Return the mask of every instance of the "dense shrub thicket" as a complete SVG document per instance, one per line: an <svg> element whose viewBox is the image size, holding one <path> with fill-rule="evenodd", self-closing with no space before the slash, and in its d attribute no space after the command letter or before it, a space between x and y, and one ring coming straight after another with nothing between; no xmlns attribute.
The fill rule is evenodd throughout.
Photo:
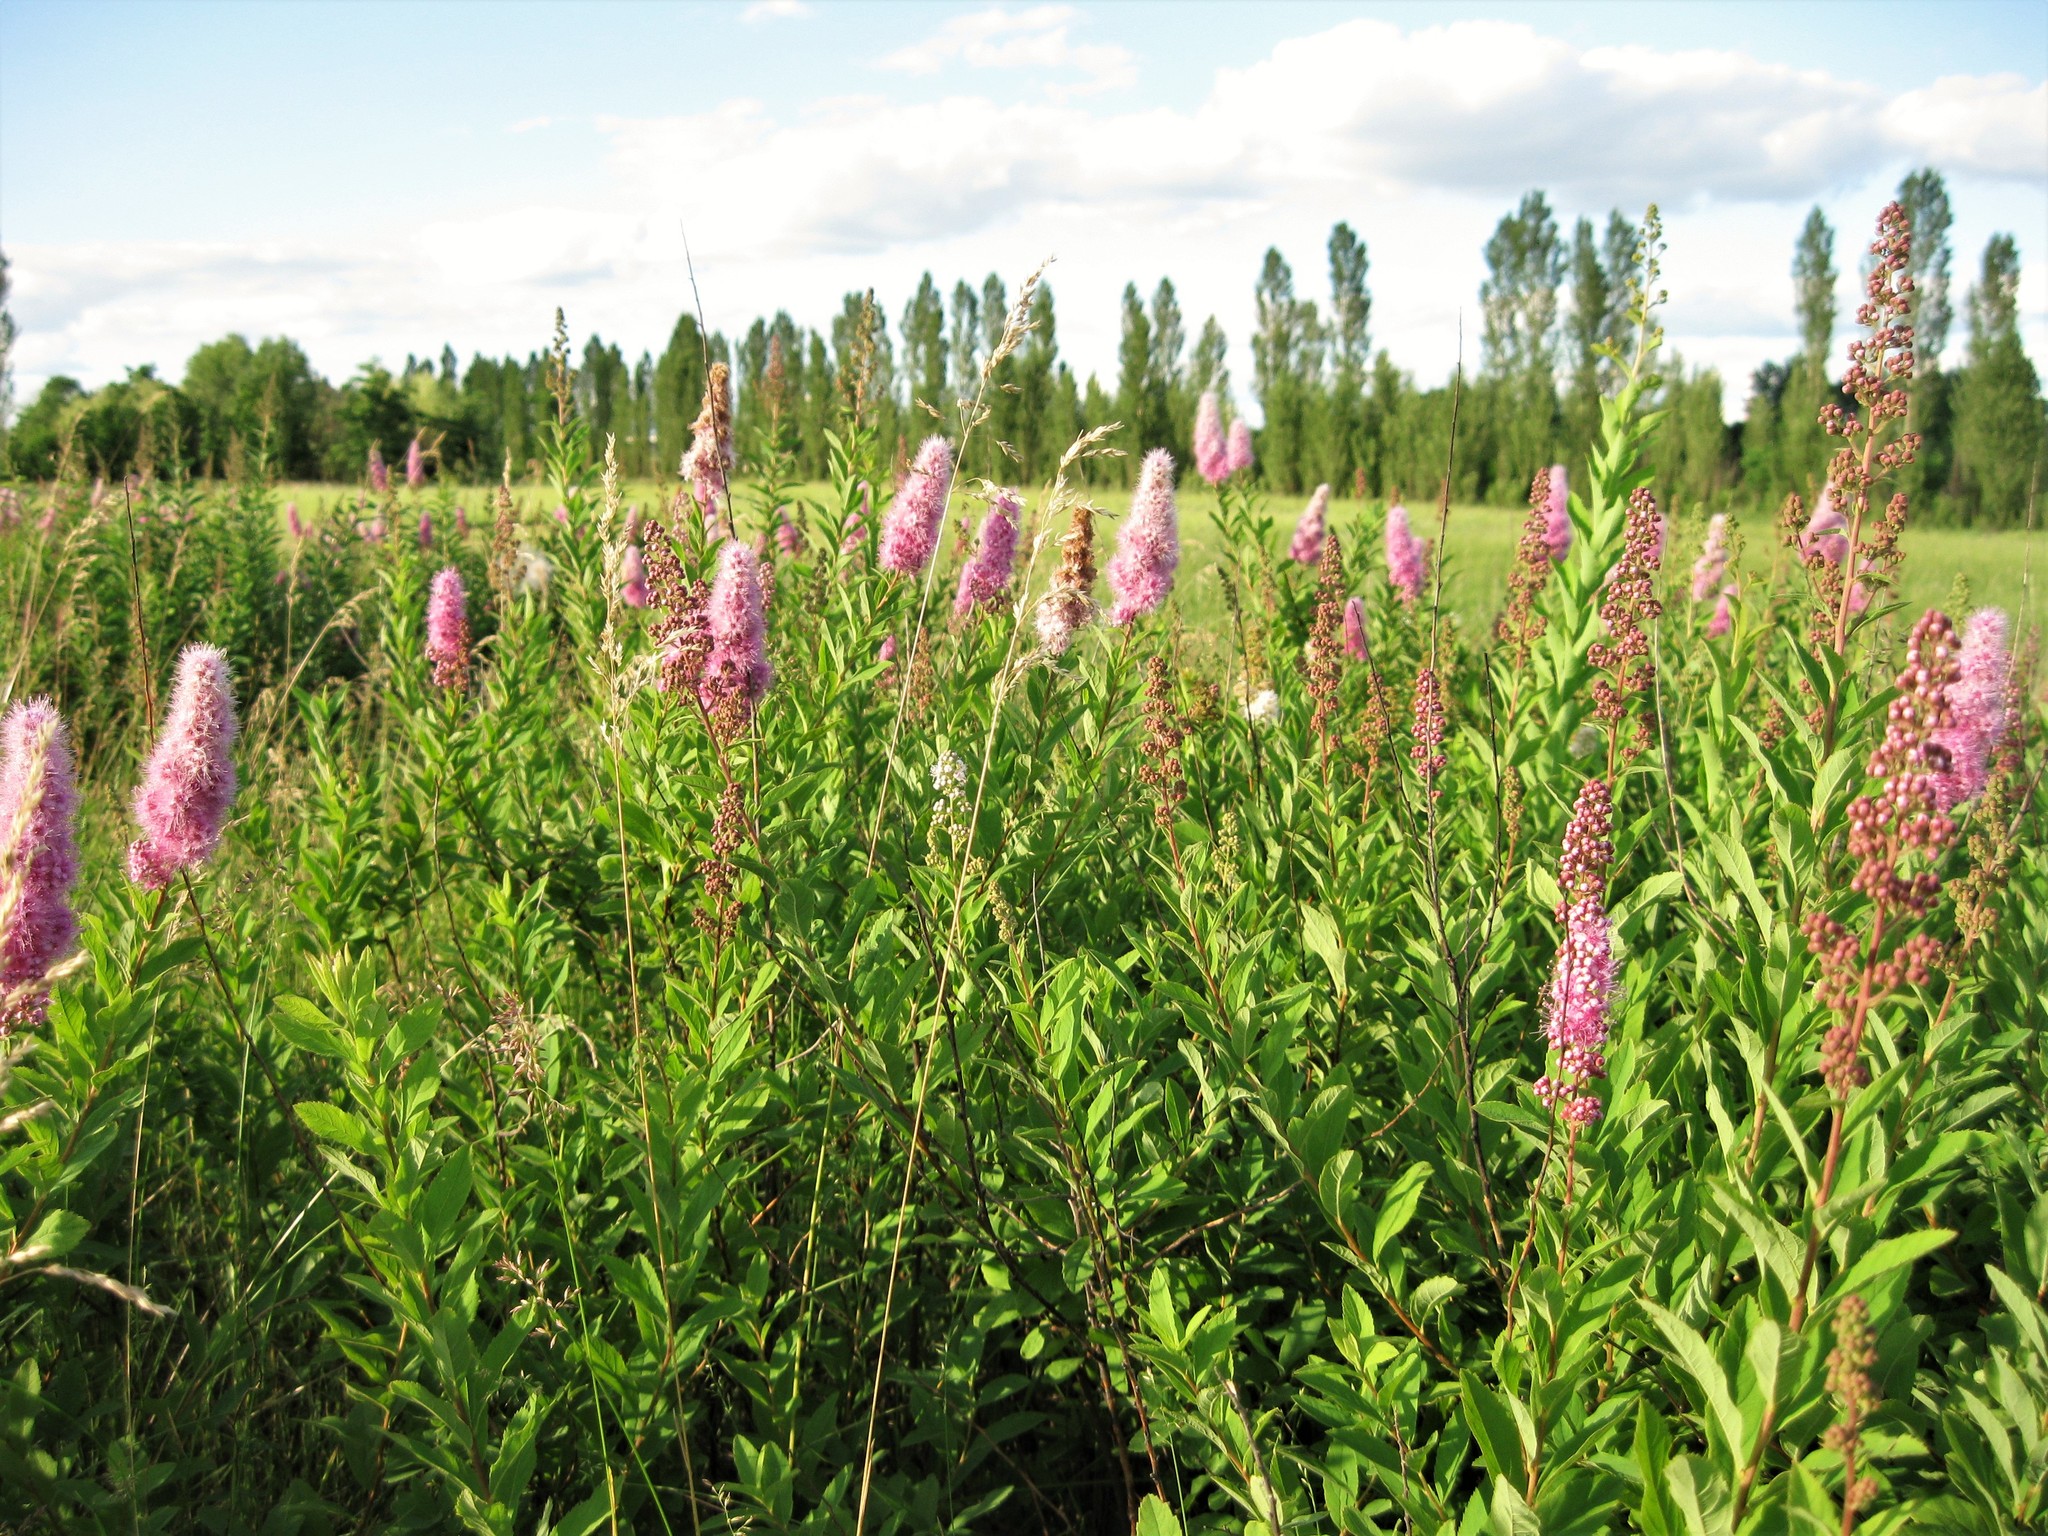
<svg viewBox="0 0 2048 1536"><path fill-rule="evenodd" d="M1525 1532L2036 1531L2048 1482L2048 1241L2040 987L2048 952L2029 666L2001 617L1898 611L1905 223L1888 210L1825 509L1752 549L1665 517L1649 495L1655 228L1631 251L1632 328L1576 495L1541 478L1497 627L1461 638L1439 619L1427 512L1277 533L1217 422L1193 446L1223 499L1217 566L1180 570L1170 459L1153 453L1112 556L1074 471L1118 439L1083 436L1029 497L951 473L990 422L973 403L880 504L890 450L859 412L834 423L828 499L796 502L772 442L735 484L719 380L660 525L627 519L615 455L572 409L565 346L544 456L561 516L460 532L439 488L394 484L359 521L291 530L261 484L27 507L0 534L12 695L56 701L9 717L0 785L0 984L11 988L0 1095L0 1523L13 1530ZM70 873L66 739L79 766L79 950L51 925ZM1167 592L1218 581L1228 622L1191 631ZM1030 336L1026 290L977 385Z"/></svg>

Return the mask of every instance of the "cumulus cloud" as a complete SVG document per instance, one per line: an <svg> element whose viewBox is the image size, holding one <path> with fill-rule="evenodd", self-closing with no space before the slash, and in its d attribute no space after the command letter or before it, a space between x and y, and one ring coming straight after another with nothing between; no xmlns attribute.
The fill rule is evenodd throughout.
<svg viewBox="0 0 2048 1536"><path fill-rule="evenodd" d="M744 23L752 24L770 20L801 19L813 14L813 7L804 0L752 0L742 11L740 18Z"/></svg>
<svg viewBox="0 0 2048 1536"><path fill-rule="evenodd" d="M880 68L927 76L956 63L975 69L1079 73L1083 81L1058 88L1059 96L1131 86L1135 79L1135 60L1128 50L1116 44L1077 44L1068 36L1076 14L1070 5L1043 5L1012 12L998 5L973 13L950 17L931 37L881 58Z"/></svg>

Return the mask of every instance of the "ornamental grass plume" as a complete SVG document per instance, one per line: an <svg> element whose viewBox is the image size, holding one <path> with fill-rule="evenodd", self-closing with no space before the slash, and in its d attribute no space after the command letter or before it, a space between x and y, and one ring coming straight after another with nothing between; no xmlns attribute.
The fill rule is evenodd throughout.
<svg viewBox="0 0 2048 1536"><path fill-rule="evenodd" d="M710 365L700 411L692 426L693 439L680 464L680 474L690 481L692 493L708 527L716 521L734 463L729 366L721 361Z"/></svg>
<svg viewBox="0 0 2048 1536"><path fill-rule="evenodd" d="M1047 660L1065 654L1076 632L1093 619L1096 610L1093 593L1096 572L1093 548L1093 509L1085 503L1077 503L1071 510L1068 529L1059 541L1063 559L1036 611L1035 622L1040 654Z"/></svg>
<svg viewBox="0 0 2048 1536"><path fill-rule="evenodd" d="M1129 512L1119 530L1117 550L1104 573L1114 599L1107 619L1120 628L1159 608L1170 593L1180 556L1174 482L1175 464L1169 451L1160 447L1145 455Z"/></svg>
<svg viewBox="0 0 2048 1536"><path fill-rule="evenodd" d="M751 721L755 708L772 683L775 674L766 654L764 604L759 563L754 550L738 540L728 540L721 550L705 613L710 646L704 661L699 698L726 736Z"/></svg>
<svg viewBox="0 0 2048 1536"><path fill-rule="evenodd" d="M1425 583L1427 562L1424 543L1413 534L1406 506L1397 498L1388 509L1384 533L1384 548L1389 583L1396 588L1404 605L1412 606L1420 599Z"/></svg>
<svg viewBox="0 0 2048 1536"><path fill-rule="evenodd" d="M1230 423L1227 441L1227 474L1234 475L1252 468L1255 462L1253 443L1250 428L1244 418L1238 417Z"/></svg>
<svg viewBox="0 0 2048 1536"><path fill-rule="evenodd" d="M1196 413L1193 448L1197 473L1210 485L1220 484L1231 473L1230 456L1217 393L1212 390L1201 394Z"/></svg>
<svg viewBox="0 0 2048 1536"><path fill-rule="evenodd" d="M1617 971L1612 948L1612 926L1604 905L1607 876L1613 857L1611 838L1612 802L1608 781L1596 776L1583 784L1564 838L1558 874L1560 897L1555 913L1564 928L1544 1004L1547 1043L1557 1059L1554 1070L1538 1080L1533 1091L1575 1130L1597 1121L1602 1111L1601 1099L1587 1091L1586 1084L1605 1073L1604 1048L1608 1035Z"/></svg>
<svg viewBox="0 0 2048 1536"><path fill-rule="evenodd" d="M1362 599L1353 595L1345 604L1343 618L1343 635L1345 656L1352 662L1362 662L1368 659L1369 651Z"/></svg>
<svg viewBox="0 0 2048 1536"><path fill-rule="evenodd" d="M368 464L368 474L372 490L379 494L388 493L390 482L389 469L382 457L379 447L373 444L369 451Z"/></svg>
<svg viewBox="0 0 2048 1536"><path fill-rule="evenodd" d="M980 525L975 554L961 570L954 606L955 618L964 618L978 607L997 605L1007 592L1012 581L1019 530L1017 520L1022 504L1017 492L1000 488L991 495L989 508Z"/></svg>
<svg viewBox="0 0 2048 1536"><path fill-rule="evenodd" d="M129 846L129 877L145 890L162 890L177 876L206 862L217 849L238 784L230 752L238 731L228 659L220 649L207 644L191 644L181 653L169 708L160 737L146 765L133 802L134 817L144 834Z"/></svg>
<svg viewBox="0 0 2048 1536"><path fill-rule="evenodd" d="M0 1036L41 1023L47 1007L46 976L71 951L78 932L70 896L79 871L74 829L77 801L74 763L64 722L50 699L39 696L15 705L0 722Z"/></svg>
<svg viewBox="0 0 2048 1536"><path fill-rule="evenodd" d="M1317 485L1294 530L1289 551L1290 558L1299 564L1312 565L1319 563L1327 527L1328 507L1332 489L1327 483Z"/></svg>
<svg viewBox="0 0 2048 1536"><path fill-rule="evenodd" d="M416 490L423 486L426 479L424 455L419 437L415 435L408 445L405 461L405 476L408 487Z"/></svg>
<svg viewBox="0 0 2048 1536"><path fill-rule="evenodd" d="M954 471L951 447L946 438L935 434L925 440L901 482L883 518L878 557L882 568L903 578L922 573L936 550Z"/></svg>
<svg viewBox="0 0 2048 1536"><path fill-rule="evenodd" d="M1730 558L1727 536L1728 520L1726 514L1714 514L1709 520L1700 555L1692 567L1691 599L1695 604L1705 601L1721 583Z"/></svg>
<svg viewBox="0 0 2048 1536"><path fill-rule="evenodd" d="M1549 468L1546 486L1545 517L1545 540L1552 563L1562 563L1569 551L1573 538L1573 526L1570 518L1568 477L1565 465L1557 464Z"/></svg>
<svg viewBox="0 0 2048 1536"><path fill-rule="evenodd" d="M643 609L648 606L649 597L644 560L638 545L628 545L621 560L621 599L629 607Z"/></svg>
<svg viewBox="0 0 2048 1536"><path fill-rule="evenodd" d="M2003 610L1986 606L1972 615L1966 624L1959 657L1958 680L1947 692L1951 723L1935 732L1933 740L1949 754L1949 768L1936 774L1936 800L1943 812L1976 798L1985 788L1993 756L2014 722L2009 620Z"/></svg>
<svg viewBox="0 0 2048 1536"><path fill-rule="evenodd" d="M438 572L431 581L426 618L426 657L432 666L432 680L437 687L464 693L469 683L471 641L465 587L459 571L451 565Z"/></svg>

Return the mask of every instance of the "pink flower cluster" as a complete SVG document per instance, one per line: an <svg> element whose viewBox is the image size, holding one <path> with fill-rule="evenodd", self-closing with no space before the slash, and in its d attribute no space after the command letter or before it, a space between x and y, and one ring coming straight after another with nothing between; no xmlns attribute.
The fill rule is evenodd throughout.
<svg viewBox="0 0 2048 1536"><path fill-rule="evenodd" d="M1114 599L1108 616L1110 624L1121 627L1160 608L1170 592L1180 556L1174 483L1175 464L1169 451L1155 448L1145 456L1129 513L1119 530L1117 550L1104 573Z"/></svg>
<svg viewBox="0 0 2048 1536"><path fill-rule="evenodd" d="M1211 485L1220 484L1230 473L1229 454L1218 396L1214 391L1205 391L1199 399L1195 422L1193 447L1197 473Z"/></svg>
<svg viewBox="0 0 2048 1536"><path fill-rule="evenodd" d="M1548 499L1545 511L1545 540L1553 563L1561 563L1569 551L1573 538L1573 526L1570 517L1568 479L1565 465L1552 465L1548 483Z"/></svg>
<svg viewBox="0 0 2048 1536"><path fill-rule="evenodd" d="M192 644L181 653L168 716L133 800L134 816L144 835L131 844L128 858L131 879L146 890L161 890L182 872L204 863L218 846L238 783L230 754L238 729L227 656L212 645Z"/></svg>
<svg viewBox="0 0 2048 1536"><path fill-rule="evenodd" d="M1019 528L1016 520L1023 506L1017 492L1000 488L991 495L989 508L980 525L975 554L961 569L954 605L955 618L964 618L976 608L998 604L1012 582Z"/></svg>
<svg viewBox="0 0 2048 1536"><path fill-rule="evenodd" d="M944 436L932 435L921 445L908 473L884 516L878 558L883 569L906 578L921 573L930 561L938 543L954 470L951 448Z"/></svg>
<svg viewBox="0 0 2048 1536"><path fill-rule="evenodd" d="M1369 655L1362 600L1354 595L1346 603L1343 615L1343 632L1345 655L1351 662L1364 662Z"/></svg>
<svg viewBox="0 0 2048 1536"><path fill-rule="evenodd" d="M2003 611L1989 606L1974 613L1966 624L1960 652L1958 681L1948 690L1949 724L1933 732L1933 740L1946 750L1950 766L1936 775L1936 800L1944 812L1979 796L1988 780L1992 757L2014 722L2008 618Z"/></svg>
<svg viewBox="0 0 2048 1536"><path fill-rule="evenodd" d="M1426 577L1427 545L1412 533L1408 511L1403 503L1396 501L1388 509L1384 533L1384 547L1389 583L1395 587L1404 603L1412 606L1420 598Z"/></svg>
<svg viewBox="0 0 2048 1536"><path fill-rule="evenodd" d="M1556 1069L1535 1083L1536 1096L1576 1128L1598 1121L1602 1111L1601 1099L1585 1090L1590 1080L1605 1074L1604 1049L1608 1036L1617 970L1612 944L1612 926L1604 905L1606 882L1613 855L1611 841L1612 795L1605 779L1594 777L1582 786L1564 840L1558 879L1561 894L1556 914L1564 929L1545 1001L1547 1042L1557 1057Z"/></svg>
<svg viewBox="0 0 2048 1536"><path fill-rule="evenodd" d="M1320 560L1327 529L1327 517L1332 488L1327 484L1318 484L1294 529L1289 551L1290 558L1299 564L1312 565Z"/></svg>
<svg viewBox="0 0 2048 1536"><path fill-rule="evenodd" d="M1244 418L1238 417L1231 422L1228 434L1227 465L1227 474L1234 475L1250 469L1255 461L1251 432L1248 424Z"/></svg>
<svg viewBox="0 0 2048 1536"><path fill-rule="evenodd" d="M16 1028L40 1023L48 1002L42 983L47 971L70 952L78 932L70 895L79 871L74 829L77 800L74 764L65 725L50 699L37 697L15 705L0 723L0 924L0 1038ZM11 848L7 842L18 827L20 835Z"/></svg>
<svg viewBox="0 0 2048 1536"><path fill-rule="evenodd" d="M373 445L369 451L368 471L371 487L374 492L381 494L389 491L390 481L389 469L384 460L378 447Z"/></svg>
<svg viewBox="0 0 2048 1536"><path fill-rule="evenodd" d="M644 609L649 605L649 592L643 555L638 545L628 545L622 558L620 571L621 583L621 600L629 607Z"/></svg>
<svg viewBox="0 0 2048 1536"><path fill-rule="evenodd" d="M706 612L710 644L703 668L699 699L714 716L729 710L741 720L748 718L773 681L774 673L766 653L764 603L758 559L753 549L735 539L723 545Z"/></svg>
<svg viewBox="0 0 2048 1536"><path fill-rule="evenodd" d="M466 609L466 591L459 571L452 566L440 570L431 581L426 619L426 658L431 663L433 682L437 687L461 690L467 687L470 659L470 634Z"/></svg>
<svg viewBox="0 0 2048 1536"><path fill-rule="evenodd" d="M424 486L426 478L424 455L419 437L415 435L408 445L405 462L405 478L409 488L418 489Z"/></svg>
<svg viewBox="0 0 2048 1536"><path fill-rule="evenodd" d="M1709 521L1701 552L1692 569L1691 599L1694 603L1704 602L1721 582L1730 558L1727 540L1727 514L1714 514Z"/></svg>

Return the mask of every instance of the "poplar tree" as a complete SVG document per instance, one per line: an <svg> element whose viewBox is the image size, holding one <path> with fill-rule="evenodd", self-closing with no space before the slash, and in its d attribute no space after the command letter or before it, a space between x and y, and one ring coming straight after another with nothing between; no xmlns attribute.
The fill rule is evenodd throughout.
<svg viewBox="0 0 2048 1536"><path fill-rule="evenodd" d="M1969 297L1970 335L1968 361L1958 392L1955 443L1956 458L1970 519L1990 525L2011 525L2023 522L2042 464L2044 416L2038 375L2021 342L2018 321L2019 252L2011 234L1997 234L1986 244L1980 276Z"/></svg>

